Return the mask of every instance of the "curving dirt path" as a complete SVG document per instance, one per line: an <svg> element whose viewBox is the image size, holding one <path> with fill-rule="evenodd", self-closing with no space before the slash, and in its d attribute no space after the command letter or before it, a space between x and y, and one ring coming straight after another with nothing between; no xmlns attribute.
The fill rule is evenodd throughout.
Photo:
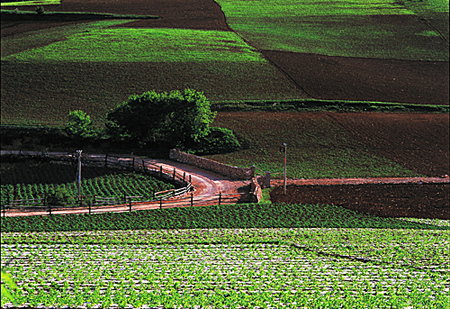
<svg viewBox="0 0 450 309"><path fill-rule="evenodd" d="M395 200L399 206L398 199L402 202L402 209L397 208L396 216L414 216L437 217L447 219L448 215L445 209L448 202L448 191L450 179L447 174L446 177L408 177L364 178L314 179L287 179L289 194L285 195L281 192L284 181L279 179L272 179L271 186L276 187L270 195L273 202L284 202L333 203L356 210L364 209L368 212L375 212L379 215L390 216L393 210L390 206ZM166 200L162 203L162 208L183 207L190 207L192 201L194 206L217 205L219 192L223 195L222 204L228 203L235 204L240 199L240 194L248 189L249 180L233 180L224 176L189 165L162 159L145 159L150 163L158 166L162 166L164 170L171 170L175 169L180 173L186 173L187 177L191 176L191 180L194 187L193 195L188 194L184 196ZM111 212L129 212L129 205L116 205L112 206L92 207L92 213ZM32 212L16 211L7 211L5 216L22 216L49 215L48 211L36 211ZM53 210L51 214L81 214L90 212L87 208L74 208L70 209ZM156 209L161 207L160 202L132 204L132 210ZM378 195L391 192L391 186L400 184L407 185L403 190L393 190L403 196L390 195L384 198L381 202L377 200ZM368 194L372 198L364 200L365 206L357 205L364 196L368 196L363 188L377 190L378 194ZM427 187L422 184L438 185L439 189ZM1 151L1 154L12 153L20 153L17 151ZM438 203L441 209L433 210ZM34 155L38 152L27 152L27 154ZM405 195L411 195L410 199L405 199ZM130 157L127 155L123 155L123 159ZM416 210L420 205L423 210ZM376 209L370 208L373 203ZM441 195L436 199L436 194ZM54 156L58 153L50 153ZM225 200L227 194L229 198Z"/></svg>
<svg viewBox="0 0 450 309"><path fill-rule="evenodd" d="M222 203L236 203L239 199L241 194L250 181L240 180L234 180L224 176L192 166L168 160L158 159L146 159L146 162L162 167L165 171L176 169L177 173L186 173L186 177L191 177L191 182L194 188L193 195L193 206L201 206L217 204L219 193L223 195ZM186 195L163 201L163 208L180 207L186 207L191 206L191 193ZM104 207L106 206L91 208L94 213L106 212L120 212L129 211L129 205L117 205ZM49 211L36 211L32 212L26 211L8 211L5 216L22 216L47 215ZM154 209L160 208L159 202L152 202L150 203L133 204L131 209L136 210ZM89 212L88 208L73 208L69 210L53 210L51 214L80 214ZM20 151L1 151L1 155L13 153L18 154ZM31 151L26 153L30 155L37 155L40 153ZM62 153L48 153L51 155L66 155ZM129 155L124 155L123 158L129 158ZM101 156L94 154L88 154L91 156ZM144 159L139 156L134 159Z"/></svg>

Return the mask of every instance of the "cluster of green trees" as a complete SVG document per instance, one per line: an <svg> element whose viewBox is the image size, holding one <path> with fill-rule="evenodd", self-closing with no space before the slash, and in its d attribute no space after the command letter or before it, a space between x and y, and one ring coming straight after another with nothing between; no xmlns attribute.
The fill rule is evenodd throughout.
<svg viewBox="0 0 450 309"><path fill-rule="evenodd" d="M106 122L102 130L95 129L89 115L80 110L70 112L68 124L65 128L66 134L75 140L80 141L99 138L104 135L115 141L123 141L132 142L142 147L153 144L161 144L171 147L176 147L204 154L233 151L240 148L240 144L232 131L227 129L210 127L217 113L211 111L210 103L204 94L191 89L186 89L182 91L175 90L168 93L158 93L153 90L146 92L141 95L133 95L108 113Z"/></svg>

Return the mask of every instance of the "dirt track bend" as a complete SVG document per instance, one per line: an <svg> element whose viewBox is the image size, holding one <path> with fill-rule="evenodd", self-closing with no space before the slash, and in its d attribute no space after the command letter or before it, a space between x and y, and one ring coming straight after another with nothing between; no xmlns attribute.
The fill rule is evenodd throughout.
<svg viewBox="0 0 450 309"><path fill-rule="evenodd" d="M158 166L162 166L164 170L171 170L176 169L178 173L186 173L186 175L191 175L192 184L194 187L194 206L203 206L217 204L218 194L236 194L236 198L225 201L223 199L221 203L236 203L238 199L238 189L250 184L248 180L233 180L224 176L192 166L168 160L158 159L147 159L145 161ZM305 185L331 185L354 184L387 184L410 183L450 183L450 178L447 176L442 178L436 177L421 177L401 178L397 177L385 178L347 178L325 179L288 179L286 184ZM186 207L190 206L191 200L191 195L187 194L183 196L163 201L163 208L180 207ZM124 212L129 211L128 205L118 205L114 206L105 206L92 208L92 213L111 212ZM160 208L159 202L148 202L150 203L135 204L131 205L133 210L155 209ZM5 216L18 216L47 215L49 211L30 212L8 211ZM52 210L52 214L75 214L88 213L88 208L75 208L68 210ZM270 182L272 186L279 186L283 185L283 180L274 179ZM1 151L1 154L10 153L10 152ZM27 152L27 154L38 154L31 152ZM54 155L58 153L50 153Z"/></svg>
<svg viewBox="0 0 450 309"><path fill-rule="evenodd" d="M194 206L202 206L206 205L217 204L218 194L222 193L223 195L230 194L236 195L233 199L221 200L225 203L236 203L238 199L238 189L249 184L249 181L241 180L233 180L224 176L192 166L168 160L160 159L146 159L146 162L162 167L166 171L176 169L177 173L186 173L186 177L191 176L192 184L194 188ZM163 208L178 207L183 207L190 206L191 200L191 195L187 194L183 196L163 201ZM91 208L94 213L106 212L119 212L130 211L127 205L119 206L106 206ZM159 202L148 202L150 203L135 204L131 205L133 210L155 209L160 207ZM19 216L42 215L48 214L48 211L29 212L9 211L5 216ZM73 208L69 210L52 210L52 214L87 213L88 209L84 207L82 208ZM1 151L1 155L9 153L19 154L19 151ZM31 155L38 155L38 152L21 152ZM51 155L66 155L66 153L48 153ZM89 154L89 156L105 156L101 155ZM131 159L128 154L123 157ZM144 159L139 157L135 157L135 159Z"/></svg>

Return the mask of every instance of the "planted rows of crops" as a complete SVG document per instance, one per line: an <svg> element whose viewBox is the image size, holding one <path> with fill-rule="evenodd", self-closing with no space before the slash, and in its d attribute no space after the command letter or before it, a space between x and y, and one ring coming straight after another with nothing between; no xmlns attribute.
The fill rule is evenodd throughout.
<svg viewBox="0 0 450 309"><path fill-rule="evenodd" d="M354 212L337 206L311 205L259 204L166 209L114 214L32 217L26 218L2 217L2 266L11 261L6 269L19 284L18 303L33 306L108 306L115 304L122 306L207 307L281 307L288 305L317 307L350 306L380 307L411 306L415 308L441 308L447 306L450 279L448 267L445 262L449 254L450 224L445 220L428 220L380 218ZM352 257L364 259L364 263Z"/></svg>
<svg viewBox="0 0 450 309"><path fill-rule="evenodd" d="M12 273L21 287L19 302L37 306L86 306L101 305L105 307L112 305L140 307L144 305L171 307L175 306L190 307L196 306L269 307L279 307L294 305L366 304L396 306L412 305L431 306L435 304L444 304L450 286L448 274L444 274L387 266L380 266L344 259L319 256L314 253L301 251L286 245L266 244L170 245L87 245L83 244L69 245L6 245L2 246L2 259L14 257L11 263Z"/></svg>
<svg viewBox="0 0 450 309"><path fill-rule="evenodd" d="M12 169L2 169L1 200L3 201L15 199L35 199L42 198L45 194L53 191L58 188L65 187L72 197L78 195L78 189L75 181L76 177L76 167L72 166L49 164L38 164L34 166L30 166L26 164L14 164ZM85 196L93 196L110 197L114 196L121 197L126 195L131 196L151 196L155 192L173 189L174 185L157 179L151 176L136 172L130 172L119 170L95 167L87 167L82 169L82 188L81 193Z"/></svg>

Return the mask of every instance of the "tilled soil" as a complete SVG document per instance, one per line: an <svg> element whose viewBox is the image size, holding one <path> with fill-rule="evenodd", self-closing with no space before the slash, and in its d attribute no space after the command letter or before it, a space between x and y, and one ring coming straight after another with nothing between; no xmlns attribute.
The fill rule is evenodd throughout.
<svg viewBox="0 0 450 309"><path fill-rule="evenodd" d="M435 184L433 183L421 184L388 184L340 185L311 185L303 186L291 185L287 186L287 193L285 196L283 186L276 187L270 194L272 202L277 203L332 204L363 213L367 213L381 217L401 217L424 218L432 218L450 220L450 204L449 200L450 188L450 183Z"/></svg>
<svg viewBox="0 0 450 309"><path fill-rule="evenodd" d="M333 119L354 137L368 146L378 155L389 159L408 169L424 175L441 177L450 174L450 168L449 164L450 160L449 153L450 146L449 125L449 114L418 114L396 113L389 114L371 113L328 113L328 116Z"/></svg>
<svg viewBox="0 0 450 309"><path fill-rule="evenodd" d="M428 104L449 104L449 62L415 61L376 59L342 57L313 54L262 50L263 55L288 75L309 95L314 98L331 100L370 101L409 103Z"/></svg>

